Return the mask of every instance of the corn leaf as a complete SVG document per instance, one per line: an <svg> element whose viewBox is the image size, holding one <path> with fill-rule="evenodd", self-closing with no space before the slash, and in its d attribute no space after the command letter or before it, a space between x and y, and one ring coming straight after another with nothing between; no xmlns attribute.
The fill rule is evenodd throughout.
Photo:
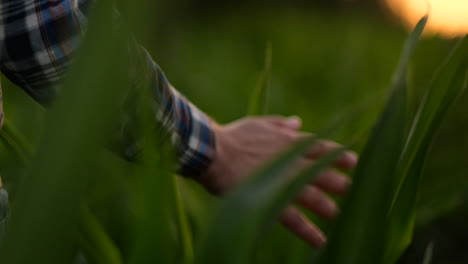
<svg viewBox="0 0 468 264"><path fill-rule="evenodd" d="M389 214L388 243L388 250L385 258L388 263L394 263L411 241L415 217L415 210L419 186L421 179L424 162L437 131L440 126L447 111L452 106L456 99L466 88L468 68L468 48L466 39L464 38L459 40L445 61L437 71L421 102L417 113L413 121L411 129L400 161L398 175L401 177L399 187L395 192L393 205Z"/></svg>
<svg viewBox="0 0 468 264"><path fill-rule="evenodd" d="M26 163L30 159L33 152L33 149L31 145L27 143L25 139L17 129L11 123L8 119L5 119L3 126L0 130L0 139L9 150L20 158L22 162Z"/></svg>
<svg viewBox="0 0 468 264"><path fill-rule="evenodd" d="M137 105L142 108L138 116L143 133L143 139L140 145L143 146L142 153L142 164L137 169L135 177L138 183L135 192L137 196L136 212L137 216L135 227L136 235L130 258L130 263L193 263L193 253L191 237L183 207L178 195L179 191L172 170L173 151L159 141L162 129L155 127L154 102L149 101L154 97L154 87L149 87L149 82L146 87L142 87L139 96L141 100ZM138 5L130 1L117 0L120 10L132 33L137 37L139 41L148 45L154 45L156 40L153 28L159 26L155 22L164 15L165 1L139 1Z"/></svg>
<svg viewBox="0 0 468 264"><path fill-rule="evenodd" d="M80 232L78 236L78 241L81 250L84 250L88 261L88 263L111 264L123 264L119 249L114 244L99 222L89 209L84 204L81 208L80 219Z"/></svg>
<svg viewBox="0 0 468 264"><path fill-rule="evenodd" d="M407 66L411 56L415 49L427 21L425 16L418 24L407 41L393 80L390 97L380 118L373 131L361 156L360 161L356 169L352 188L346 200L341 213L332 232L329 243L320 258L319 263L323 264L327 263L354 264L379 263L385 250L385 220L392 201L392 191L390 187L394 185L396 169L403 147L405 135L406 101L406 76Z"/></svg>
<svg viewBox="0 0 468 264"><path fill-rule="evenodd" d="M34 263L39 260L43 263L70 263L76 253L72 234L77 222L80 202L83 197L85 187L88 183L92 173L88 168L100 148L105 145L118 118L119 104L123 95L127 73L125 36L111 33L113 14L111 1L104 0L96 2L89 22L90 26L87 35L64 83L64 89L48 114L45 133L37 152L32 161L20 186L16 201L12 209L12 220L0 252L1 262L19 264Z"/></svg>
<svg viewBox="0 0 468 264"><path fill-rule="evenodd" d="M194 251L193 247L191 230L190 229L187 216L181 194L180 185L176 178L178 176L172 176L173 182L172 182L174 189L175 200L176 206L177 221L179 229L179 239L182 243L183 261L182 263L189 264L194 262Z"/></svg>
<svg viewBox="0 0 468 264"><path fill-rule="evenodd" d="M142 161L137 168L135 177L137 182L135 193L137 196L135 207L136 215L135 224L135 239L130 258L130 263L153 263L157 262L166 263L174 263L180 256L176 254L180 249L176 246L177 238L177 232L173 229L180 230L180 226L174 226L174 223L178 223L176 217L178 205L177 206L176 193L177 187L173 178L172 170L172 150L163 142L159 141L157 136L161 131L160 127L154 125L154 118L152 108L152 101L150 86L145 86L141 94L139 105L143 106L139 118L143 132L143 137L141 141L142 149Z"/></svg>
<svg viewBox="0 0 468 264"><path fill-rule="evenodd" d="M297 177L286 177L287 172L291 169L298 157L317 140L313 138L297 144L289 151L261 170L246 183L237 190L228 196L215 213L210 222L210 227L201 243L195 263L199 264L206 263L218 263L235 264L248 263L249 255L256 239L263 230L266 223L275 221L280 212L298 193L305 184L312 182L313 178L323 169L330 165L342 152L342 150L335 151L317 161L313 166L302 173Z"/></svg>
<svg viewBox="0 0 468 264"><path fill-rule="evenodd" d="M250 101L248 115L253 116L258 116L265 115L268 110L268 95L271 89L271 76L272 54L272 46L271 42L267 42L265 54L265 58L264 67L260 75L256 86L251 96Z"/></svg>
<svg viewBox="0 0 468 264"><path fill-rule="evenodd" d="M177 241L177 235L174 231L173 223L177 223L175 216L177 206L175 200L173 176L170 170L170 161L171 155L166 156L169 151L158 151L154 144L147 144L154 141L148 140L143 154L145 158L136 175L138 183L136 193L138 197L136 207L137 218L135 223L136 231L136 237L130 263L153 263L157 262L166 263L174 263L177 257L176 253L178 250L174 241ZM147 140L151 137L148 135Z"/></svg>

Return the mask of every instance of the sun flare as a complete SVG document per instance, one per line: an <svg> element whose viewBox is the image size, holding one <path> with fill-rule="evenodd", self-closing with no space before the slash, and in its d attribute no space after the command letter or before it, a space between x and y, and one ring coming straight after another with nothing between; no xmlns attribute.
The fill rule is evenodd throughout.
<svg viewBox="0 0 468 264"><path fill-rule="evenodd" d="M403 18L409 26L414 26L421 17L429 12L430 16L427 27L428 32L450 37L468 34L468 0L385 0L386 3L395 14Z"/></svg>

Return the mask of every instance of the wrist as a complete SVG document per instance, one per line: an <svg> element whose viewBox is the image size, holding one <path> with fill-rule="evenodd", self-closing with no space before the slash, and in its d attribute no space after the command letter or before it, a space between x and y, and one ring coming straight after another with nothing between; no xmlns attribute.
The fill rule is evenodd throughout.
<svg viewBox="0 0 468 264"><path fill-rule="evenodd" d="M215 137L215 148L214 152L213 159L210 164L206 170L198 179L199 182L212 193L219 194L223 192L227 183L225 177L223 177L227 168L225 164L226 158L226 148L229 148L229 139L226 134L225 130L223 126L214 122L213 122L212 126L214 133Z"/></svg>

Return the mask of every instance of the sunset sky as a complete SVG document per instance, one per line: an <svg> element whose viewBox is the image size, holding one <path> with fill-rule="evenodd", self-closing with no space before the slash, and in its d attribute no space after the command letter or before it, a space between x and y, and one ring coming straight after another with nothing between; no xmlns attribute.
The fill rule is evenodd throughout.
<svg viewBox="0 0 468 264"><path fill-rule="evenodd" d="M408 26L413 26L421 17L429 11L430 15L430 18L427 29L429 33L434 33L446 36L458 36L468 33L468 0L385 0L386 3L395 14L402 17Z"/></svg>

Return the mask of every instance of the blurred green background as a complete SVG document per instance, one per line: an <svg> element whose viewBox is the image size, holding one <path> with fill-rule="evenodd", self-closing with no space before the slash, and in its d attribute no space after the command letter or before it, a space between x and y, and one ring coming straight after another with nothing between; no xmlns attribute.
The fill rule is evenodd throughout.
<svg viewBox="0 0 468 264"><path fill-rule="evenodd" d="M366 135L382 107L407 31L395 17L381 4L375 1L352 0L316 1L243 1L179 0L165 3L164 10L155 11L154 37L158 45L146 46L173 84L198 106L222 124L245 116L250 94L255 86L263 64L266 42L271 41L273 48L273 66L272 89L270 96L270 114L297 115L304 119L304 130L313 132L326 127L331 129L327 137L345 144L351 144L356 151L360 150ZM418 223L413 244L403 257L401 263L421 262L425 249L430 242L435 242L434 263L468 263L468 227L465 221L468 217L468 167L465 162L468 148L468 112L463 108L468 101L466 94L453 106L434 144L425 170L418 210ZM2 79L6 117L32 142L37 141L41 132L44 109L29 98L25 93ZM259 263L307 263L313 255L307 245L278 226L258 241L257 259ZM454 41L433 36L423 39L412 64L410 73L411 99L415 103ZM202 227L217 199L189 180L180 179L194 235ZM4 175L21 168L2 150L0 154L0 166ZM16 179L7 179L7 184L13 184ZM326 224L317 219L320 225L326 229Z"/></svg>

